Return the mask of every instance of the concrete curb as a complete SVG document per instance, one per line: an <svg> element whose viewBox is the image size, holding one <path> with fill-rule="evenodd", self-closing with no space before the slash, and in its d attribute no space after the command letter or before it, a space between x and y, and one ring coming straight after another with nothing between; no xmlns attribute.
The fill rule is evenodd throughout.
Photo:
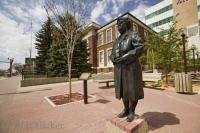
<svg viewBox="0 0 200 133"><path fill-rule="evenodd" d="M17 92L25 92L34 91L38 91L48 89L53 89L55 86L56 88L59 87L65 86L68 87L68 82L64 82L66 83L58 83L52 84L38 85L34 86L22 87L18 86ZM84 82L80 80L78 81L74 81L73 80L72 85L74 84L78 84ZM94 82L92 80L88 80L88 82Z"/></svg>

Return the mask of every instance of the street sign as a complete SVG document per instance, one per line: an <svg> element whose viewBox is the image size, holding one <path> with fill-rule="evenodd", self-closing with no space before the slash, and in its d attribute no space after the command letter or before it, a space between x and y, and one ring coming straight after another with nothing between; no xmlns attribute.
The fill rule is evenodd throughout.
<svg viewBox="0 0 200 133"><path fill-rule="evenodd" d="M79 79L84 80L88 80L91 74L89 73L82 73Z"/></svg>

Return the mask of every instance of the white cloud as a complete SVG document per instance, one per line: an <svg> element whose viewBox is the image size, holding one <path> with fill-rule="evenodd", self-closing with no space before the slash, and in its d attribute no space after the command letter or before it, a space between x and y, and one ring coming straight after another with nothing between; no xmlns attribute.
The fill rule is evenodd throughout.
<svg viewBox="0 0 200 133"><path fill-rule="evenodd" d="M14 16L15 18L21 21L26 22L30 16L27 11L23 10L20 6L8 4L4 6L6 7L4 8L7 8L9 12L6 14L6 16L11 18L12 17Z"/></svg>
<svg viewBox="0 0 200 133"><path fill-rule="evenodd" d="M113 3L113 7L112 12L113 14L117 14L119 12L119 8L117 4L115 3Z"/></svg>
<svg viewBox="0 0 200 133"><path fill-rule="evenodd" d="M18 19L14 21L16 21L21 25L23 24L26 29L30 29L30 23L32 19L33 25L33 31L38 31L39 29L38 30L39 25L41 28L41 24L45 21L47 17L45 9L44 10L42 1L36 1L33 3L32 4L30 8L27 4L27 3L21 1L18 3L13 3L5 4L4 6L8 11L9 12L3 14L8 17L14 19ZM34 26L35 25L37 26Z"/></svg>
<svg viewBox="0 0 200 133"><path fill-rule="evenodd" d="M104 18L106 22L108 22L112 20L112 16L109 14L104 14L103 17Z"/></svg>
<svg viewBox="0 0 200 133"><path fill-rule="evenodd" d="M21 18L22 17L26 16L26 12L25 14L24 12L20 7L14 6L8 4L8 5L5 6L17 16L20 16L21 14Z"/></svg>
<svg viewBox="0 0 200 133"><path fill-rule="evenodd" d="M132 0L104 0L100 1L97 1L94 7L93 9L92 7L91 17L91 21L99 22L97 21L102 18L105 19L103 20L107 22L109 21L113 18L119 15L117 14L120 14L120 10L123 8L125 3L130 1ZM113 16L112 17L112 18L109 17ZM109 14L111 15L108 15Z"/></svg>
<svg viewBox="0 0 200 133"><path fill-rule="evenodd" d="M30 19L32 16L33 26L33 31L36 32L41 28L41 26L46 19L46 13L41 2L35 1L27 6L25 5L30 2L8 2L5 0L3 4L0 6L4 6L4 8L0 9L0 60L5 59L9 57L14 57L16 62L23 63L24 63L24 58L29 57L30 41L31 43L30 36ZM108 22L114 18L119 16L121 13L122 15L121 10L125 8L124 6L126 2L130 2L132 0L100 0L102 1L97 1L92 8L91 13L91 17L90 15L91 20L97 22L102 19L106 22ZM131 11L132 14L140 19L140 20L144 21L144 10L148 7L145 2L145 0L137 0L132 2L138 5L136 8ZM32 44L33 53L33 58L36 54L36 51L34 47L34 44L33 46ZM33 44L34 42L34 32L33 34ZM8 10L4 10L5 7Z"/></svg>
<svg viewBox="0 0 200 133"><path fill-rule="evenodd" d="M24 58L28 56L30 47L30 34L23 34L23 29L21 29L18 24L18 23L11 19L10 19L2 14L0 12L0 21L1 19L0 26L0 45L1 49L0 54L1 59L0 60L5 59L9 58L7 57L14 58L16 60L14 61L23 63L24 62Z"/></svg>
<svg viewBox="0 0 200 133"><path fill-rule="evenodd" d="M121 7L123 7L125 3L130 1L132 0L112 0L112 3L116 4Z"/></svg>
<svg viewBox="0 0 200 133"><path fill-rule="evenodd" d="M47 16L45 9L40 5L38 5L33 8L29 10L29 12L32 16L32 18L36 18L38 20L36 21L44 22L46 20Z"/></svg>
<svg viewBox="0 0 200 133"><path fill-rule="evenodd" d="M136 8L129 12L132 14L136 17L143 22L145 22L145 15L144 11L150 7L148 6L143 2L140 2Z"/></svg>
<svg viewBox="0 0 200 133"><path fill-rule="evenodd" d="M32 8L22 7L9 3L11 4L6 4L4 5L8 12L4 12L6 11L2 9L0 9L0 11L3 10L0 13L0 60L2 60L6 61L8 57L13 58L14 58L14 62L23 63L25 58L30 56L31 38L30 27L31 17L32 19L33 26L32 41L32 57L35 57L36 53L36 50L34 45L35 39L35 38L34 34L40 29L42 24L46 19L46 13L42 6L38 3ZM2 64L0 64L0 69L2 66Z"/></svg>
<svg viewBox="0 0 200 133"><path fill-rule="evenodd" d="M112 8L112 12L110 13L114 14L118 14L120 10L120 6L123 6L124 4L124 0L121 4L121 2L118 1L120 0L112 0L113 7Z"/></svg>
<svg viewBox="0 0 200 133"><path fill-rule="evenodd" d="M103 0L101 1L97 1L96 5L95 6L91 12L91 20L97 22L99 17L103 14L104 14L105 10L106 11L107 6L108 2L107 4L108 1L107 0Z"/></svg>

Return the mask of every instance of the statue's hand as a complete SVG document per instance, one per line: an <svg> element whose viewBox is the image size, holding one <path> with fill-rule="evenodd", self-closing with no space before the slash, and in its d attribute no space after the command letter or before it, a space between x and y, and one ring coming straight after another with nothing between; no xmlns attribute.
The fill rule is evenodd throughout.
<svg viewBox="0 0 200 133"><path fill-rule="evenodd" d="M122 63L123 59L121 58L116 58L115 61L115 63Z"/></svg>

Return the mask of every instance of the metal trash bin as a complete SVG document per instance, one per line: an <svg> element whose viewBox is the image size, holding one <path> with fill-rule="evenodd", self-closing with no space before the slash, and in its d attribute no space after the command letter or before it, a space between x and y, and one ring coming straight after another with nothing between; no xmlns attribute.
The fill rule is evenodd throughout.
<svg viewBox="0 0 200 133"><path fill-rule="evenodd" d="M175 88L176 92L187 93L191 93L193 92L192 87L192 83L191 74L180 73L176 73L175 76Z"/></svg>

